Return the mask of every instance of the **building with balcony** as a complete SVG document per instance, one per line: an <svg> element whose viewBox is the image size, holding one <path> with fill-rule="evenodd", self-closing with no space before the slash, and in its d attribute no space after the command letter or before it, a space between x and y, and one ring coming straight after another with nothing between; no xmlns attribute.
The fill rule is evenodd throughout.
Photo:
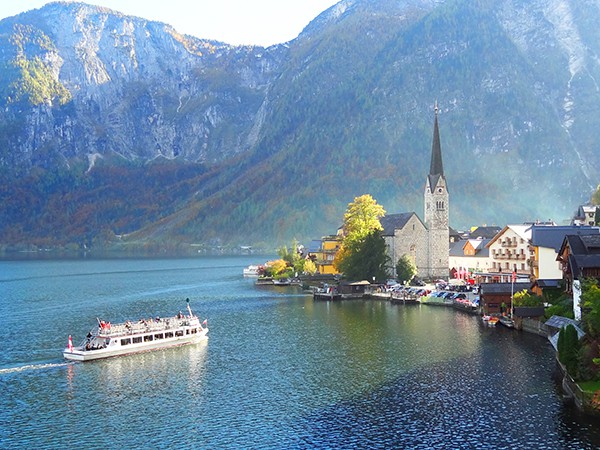
<svg viewBox="0 0 600 450"><path fill-rule="evenodd" d="M525 277L529 278L531 272L529 262L531 255L531 250L529 244L531 237L531 224L525 224L521 225L506 225L487 245L491 262L489 272L489 281L496 282L510 282L513 271L521 279Z"/></svg>
<svg viewBox="0 0 600 450"><path fill-rule="evenodd" d="M318 273L323 274L336 274L338 273L333 264L336 255L340 247L343 238L341 234L322 237L320 240L312 240L308 249L308 257L315 263Z"/></svg>

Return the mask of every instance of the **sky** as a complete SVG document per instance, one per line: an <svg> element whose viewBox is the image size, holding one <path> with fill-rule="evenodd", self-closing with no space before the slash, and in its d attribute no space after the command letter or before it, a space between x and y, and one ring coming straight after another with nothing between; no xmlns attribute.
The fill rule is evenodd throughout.
<svg viewBox="0 0 600 450"><path fill-rule="evenodd" d="M286 42L295 38L310 21L340 0L84 0L85 3L107 7L126 14L167 23L180 32L201 38L217 40L234 45L257 45L266 46ZM43 6L49 0L0 0L0 19Z"/></svg>

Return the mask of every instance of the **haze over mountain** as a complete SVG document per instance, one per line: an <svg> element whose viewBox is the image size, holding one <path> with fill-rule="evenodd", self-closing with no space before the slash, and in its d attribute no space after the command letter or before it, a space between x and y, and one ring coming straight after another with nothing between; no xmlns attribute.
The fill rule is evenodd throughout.
<svg viewBox="0 0 600 450"><path fill-rule="evenodd" d="M280 243L335 233L347 205L356 196L370 192L389 213L415 211L422 216L422 195L430 158L434 103L438 101L444 167L450 193L451 225L456 228L485 224L503 224L540 219L565 220L587 199L600 180L599 121L600 3L589 0L343 0L313 20L293 42L269 47L237 47L181 35L171 26L80 3L54 3L0 22L0 243L36 245L130 243L175 247L191 243L232 244Z"/></svg>

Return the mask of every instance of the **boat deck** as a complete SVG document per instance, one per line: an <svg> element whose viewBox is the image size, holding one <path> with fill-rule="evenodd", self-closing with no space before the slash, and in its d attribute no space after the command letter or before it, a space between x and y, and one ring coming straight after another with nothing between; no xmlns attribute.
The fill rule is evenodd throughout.
<svg viewBox="0 0 600 450"><path fill-rule="evenodd" d="M100 326L98 332L98 336L112 337L121 335L145 333L173 329L185 326L190 326L197 325L199 322L197 318L192 319L185 317L181 318L177 317L168 317L170 318L156 319L145 319L135 322L128 322L112 325Z"/></svg>

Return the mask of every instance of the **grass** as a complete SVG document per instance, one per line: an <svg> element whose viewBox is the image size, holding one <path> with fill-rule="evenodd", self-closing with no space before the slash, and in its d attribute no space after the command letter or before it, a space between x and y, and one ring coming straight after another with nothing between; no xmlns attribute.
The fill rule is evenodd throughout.
<svg viewBox="0 0 600 450"><path fill-rule="evenodd" d="M582 390L582 391L590 393L593 393L600 389L600 381L585 381L583 382L579 382L577 383Z"/></svg>

